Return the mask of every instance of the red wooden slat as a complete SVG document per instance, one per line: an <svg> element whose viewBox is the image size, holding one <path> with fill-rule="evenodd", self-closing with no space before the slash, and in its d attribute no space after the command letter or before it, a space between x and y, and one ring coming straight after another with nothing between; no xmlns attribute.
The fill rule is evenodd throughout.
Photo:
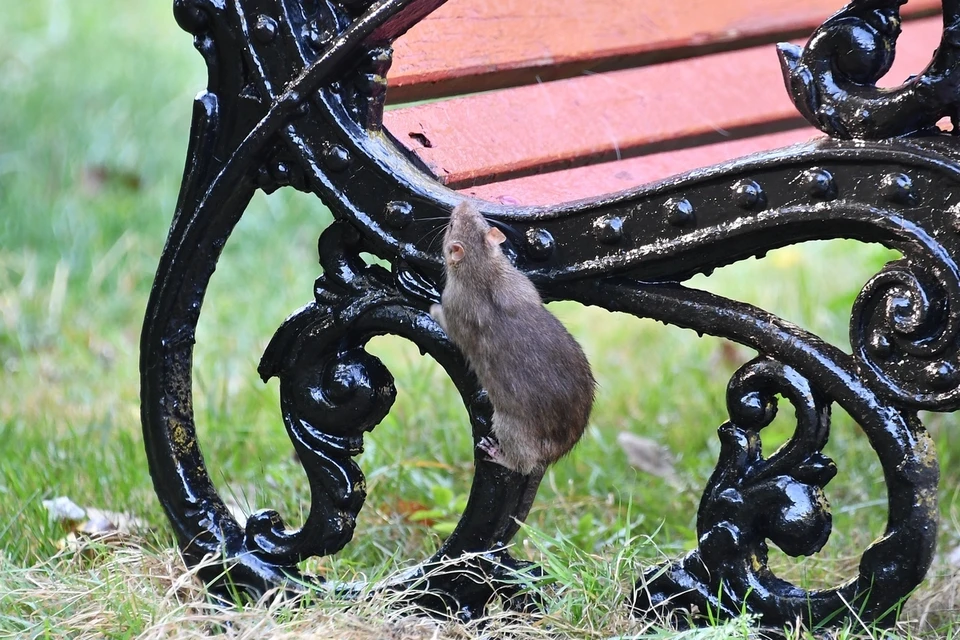
<svg viewBox="0 0 960 640"><path fill-rule="evenodd" d="M774 47L769 45L629 70L592 75L388 111L384 115L385 124L399 141L415 152L442 181L455 188L603 161L797 126L799 117L786 93ZM927 64L940 38L941 19L929 18L912 23L901 38L893 78L903 80L909 72L919 72Z"/></svg>
<svg viewBox="0 0 960 640"><path fill-rule="evenodd" d="M589 0L565 2L554 0L450 0L396 42L393 68L389 75L388 100L397 102L490 89L575 76L588 69L596 71L635 66L714 51L745 47L805 35L845 4L843 0L726 0L670 0L659 2L631 0ZM912 0L902 8L904 16L930 15L941 8L939 0Z"/></svg>
<svg viewBox="0 0 960 640"><path fill-rule="evenodd" d="M511 205L551 205L620 191L645 184L698 168L720 163L756 152L774 149L811 139L822 134L810 126L799 129L667 152L538 175L462 189L463 193L497 203Z"/></svg>

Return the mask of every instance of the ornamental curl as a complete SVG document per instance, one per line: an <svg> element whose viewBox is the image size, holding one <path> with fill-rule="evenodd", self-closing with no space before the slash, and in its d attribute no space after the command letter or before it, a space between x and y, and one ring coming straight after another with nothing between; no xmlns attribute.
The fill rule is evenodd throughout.
<svg viewBox="0 0 960 640"><path fill-rule="evenodd" d="M943 116L957 117L958 102L960 46L955 2L945 5L943 37L929 66L896 89L879 89L876 84L891 68L901 27L899 8L906 0L854 0L819 27L804 48L786 43L778 44L778 50L786 87L799 111L812 125L836 138L879 139L907 135L934 128Z"/></svg>
<svg viewBox="0 0 960 640"><path fill-rule="evenodd" d="M731 421L720 427L721 454L698 513L698 534L703 537L717 527L734 532L740 551L769 539L791 556L810 555L819 551L829 536L831 525L829 507L822 490L836 473L836 466L819 451L825 445L829 430L829 403L811 389L808 381L792 368L771 358L758 358L744 365L729 382L727 398ZM763 458L760 431L772 422L777 412L776 394L782 394L796 408L797 428L792 438L769 457Z"/></svg>
<svg viewBox="0 0 960 640"><path fill-rule="evenodd" d="M210 26L211 20L223 12L223 5L213 0L174 0L173 7L174 18L183 30L193 35L198 35Z"/></svg>
<svg viewBox="0 0 960 640"><path fill-rule="evenodd" d="M915 262L901 260L891 263L864 285L853 306L850 330L850 341L861 372L885 394L908 406L925 409L945 411L960 408L960 397L958 365L960 358L960 313L957 308L956 292L948 289L956 276L941 279Z"/></svg>
<svg viewBox="0 0 960 640"><path fill-rule="evenodd" d="M823 489L836 474L836 465L820 451L828 439L830 412L829 401L811 387L807 379L791 367L770 357L759 357L741 367L728 384L727 399L730 420L717 430L721 445L719 460L699 506L697 523L698 549L676 563L648 571L638 584L636 607L647 612L677 598L679 588L683 592L678 601L679 606L700 608L704 605L734 616L745 595L755 606L758 602L769 603L800 592L777 577L767 568L768 539L791 557L815 555L828 540L832 527L832 515ZM797 428L792 438L769 457L762 456L760 433L777 415L777 394L786 398L796 408ZM719 579L721 591L714 589Z"/></svg>
<svg viewBox="0 0 960 640"><path fill-rule="evenodd" d="M380 360L359 347L323 354L313 353L308 348L298 354L298 360L310 363L294 367L281 375L281 409L284 423L310 483L311 491L311 510L301 530L288 531L280 515L271 509L251 515L246 527L247 546L279 563L294 563L313 555L326 555L338 551L352 538L357 515L366 497L364 475L352 458L363 451L363 432L372 430L388 413L397 395L392 376Z"/></svg>

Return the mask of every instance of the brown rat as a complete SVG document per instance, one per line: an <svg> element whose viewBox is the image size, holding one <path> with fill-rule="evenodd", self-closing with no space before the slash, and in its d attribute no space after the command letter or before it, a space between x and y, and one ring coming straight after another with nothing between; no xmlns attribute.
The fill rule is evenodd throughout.
<svg viewBox="0 0 960 640"><path fill-rule="evenodd" d="M453 210L443 241L446 280L440 305L432 305L430 313L465 356L487 392L494 410L492 432L496 440L485 438L477 445L495 462L523 474L538 472L570 451L585 431L594 398L596 384L584 352L566 329L545 307L533 283L509 262L499 246L506 238L501 231L488 223L471 203L463 202Z"/></svg>

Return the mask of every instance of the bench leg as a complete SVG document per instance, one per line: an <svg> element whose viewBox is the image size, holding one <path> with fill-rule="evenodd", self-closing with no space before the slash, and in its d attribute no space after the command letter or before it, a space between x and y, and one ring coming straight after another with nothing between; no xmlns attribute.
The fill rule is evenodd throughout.
<svg viewBox="0 0 960 640"><path fill-rule="evenodd" d="M899 604L921 580L932 559L936 536L938 467L933 443L915 414L882 397L858 375L855 359L803 330L749 305L673 284L651 284L623 281L588 287L572 287L568 292L573 299L732 339L765 354L740 367L727 387L727 402L730 419L719 428L720 458L701 500L697 518L698 548L679 560L646 570L637 584L634 606L641 614L710 611L717 617L734 617L745 611L758 615L764 623L779 626L799 619L813 625L855 611L864 619L887 623L896 618ZM834 462L821 452L828 439L832 401L846 409L864 431L882 464L890 506L886 531L861 557L859 575L840 587L810 592L777 578L767 566L767 540L792 557L816 554L830 536L832 520L824 488L837 472ZM777 393L793 404L798 422L792 439L767 458L761 454L761 432L777 415Z"/></svg>
<svg viewBox="0 0 960 640"><path fill-rule="evenodd" d="M397 394L389 371L362 347L372 336L390 333L408 338L445 368L460 392L470 418L475 444L490 433L491 405L463 358L426 310L429 305L398 290L390 273L359 258L358 234L349 224L335 223L322 234L319 245L324 274L317 280L314 300L287 319L270 342L259 367L261 378L280 378L281 416L311 485L310 514L299 528L290 530L275 510L255 512L242 526L230 514L211 482L200 451L192 409L192 349L204 292L230 228L239 218L252 190L235 189L209 224L197 224L206 205L196 202L173 226L149 304L142 340L142 416L147 453L155 487L190 565L212 556L220 561L204 564L201 575L216 593L226 597L235 588L256 597L279 585L294 594L316 579L301 574L296 565L306 558L336 553L352 538L357 515L366 497L363 473L352 458L362 452L363 436L386 416ZM412 601L426 608L468 619L484 611L491 598L502 597L512 606L530 606L530 599L516 597L521 588L516 577L530 565L513 559L503 549L528 513L543 475L522 476L485 460L478 452L474 480L467 505L456 528L433 557L380 588L410 592ZM355 587L332 585L323 587L346 599L356 593Z"/></svg>

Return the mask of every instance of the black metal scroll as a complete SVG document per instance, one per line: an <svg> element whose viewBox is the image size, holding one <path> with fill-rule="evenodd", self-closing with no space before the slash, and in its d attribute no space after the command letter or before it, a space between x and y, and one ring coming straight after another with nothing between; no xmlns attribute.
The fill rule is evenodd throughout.
<svg viewBox="0 0 960 640"><path fill-rule="evenodd" d="M938 120L948 116L957 125L960 77L960 4L955 0L943 0L944 27L941 40L928 67L895 89L878 89L876 83L891 69L901 26L899 8L907 0L854 0L824 23L801 51L796 45L782 44L778 47L787 87L799 111L812 125L837 138L880 139L917 133L935 133Z"/></svg>
<svg viewBox="0 0 960 640"><path fill-rule="evenodd" d="M479 201L479 209L508 233L507 247L548 298L576 300L729 338L761 354L738 371L727 388L730 420L720 427L721 456L699 507L697 549L676 562L648 570L638 583L635 610L710 608L722 616L753 611L766 623L838 621L853 607L863 619L884 620L921 580L932 558L936 532L938 463L916 410L952 411L960 407L960 171L955 140L933 128L940 116L956 116L956 0L945 2L945 35L930 67L898 89L881 91L874 84L888 67L899 26L899 1L856 0L822 26L805 50L780 46L786 81L802 114L836 138L860 138L854 143L830 139L754 156L618 194L550 209L509 208ZM441 283L440 255L426 243L461 196L444 188L396 147L380 127L391 41L444 0L342 0L174 0L176 19L193 37L209 69L208 88L197 98L181 194L147 309L141 344L142 417L148 460L158 495L190 563L218 553L223 561L203 574L216 590L231 584L258 593L277 584L298 589L300 560L337 552L351 539L365 493L363 473L352 459L395 399L392 375L363 347L373 335L403 335L433 357L450 375L465 403L476 442L488 433L491 407L463 360L426 312ZM282 418L310 482L310 513L300 527L291 530L276 511L259 512L242 526L231 517L210 481L196 437L191 394L193 341L204 295L222 248L256 188L269 192L286 185L317 195L337 220L320 237L321 274L310 302L280 326L261 361L260 376L280 378ZM831 237L886 244L903 255L867 283L854 305L851 323L852 356L757 308L680 285L691 276L793 243ZM520 476L478 458L469 503L456 529L437 554L386 588L407 590L425 607L470 617L481 613L494 596L517 602L519 563L504 550L533 501L541 478ZM861 557L859 576L833 589L808 592L779 578L766 566L768 541L793 556L816 554L829 536L832 521L823 490L837 468L824 454L832 403L842 406L861 425L883 466L889 501L887 530ZM765 458L760 435L776 413L777 394L793 404L798 418L794 437ZM361 251L388 260L391 270L363 264Z"/></svg>

